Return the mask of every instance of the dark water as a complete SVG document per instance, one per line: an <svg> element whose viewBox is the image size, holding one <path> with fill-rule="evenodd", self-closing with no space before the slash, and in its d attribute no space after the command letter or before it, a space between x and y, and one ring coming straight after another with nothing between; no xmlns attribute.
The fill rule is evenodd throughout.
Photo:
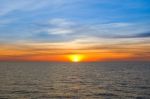
<svg viewBox="0 0 150 99"><path fill-rule="evenodd" d="M35 63L31 62L27 63L19 62L21 63L13 62L1 62L0 65L0 99L150 99L150 63L146 62L132 62L124 63L126 62L110 63L41 63Z"/></svg>

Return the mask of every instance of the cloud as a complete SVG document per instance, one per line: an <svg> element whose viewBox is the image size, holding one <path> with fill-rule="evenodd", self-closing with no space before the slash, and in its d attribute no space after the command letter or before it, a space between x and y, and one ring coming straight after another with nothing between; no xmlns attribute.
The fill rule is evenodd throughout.
<svg viewBox="0 0 150 99"><path fill-rule="evenodd" d="M108 0L98 0L94 1L88 0L11 0L0 0L0 43L1 47L0 52L3 54L14 54L15 50L19 51L18 55L23 51L25 55L35 54L39 54L39 53L52 55L55 54L60 54L66 51L65 53L73 53L74 51L84 53L88 52L89 53L110 53L108 52L125 53L140 54L149 53L149 39L150 35L149 22L149 12L148 14L149 7L147 1L132 1L128 0L123 3L119 0L114 0L115 2ZM7 49L5 53L2 53L3 49Z"/></svg>
<svg viewBox="0 0 150 99"><path fill-rule="evenodd" d="M100 23L96 23L90 24L92 23L84 24L86 23L81 23L81 21L77 21L66 18L49 18L48 20L44 21L40 21L35 23L31 22L30 24L18 23L14 28L13 26L4 28L0 28L1 34L0 33L1 39L1 41L5 40L6 42L15 41L24 41L29 40L27 41L42 42L52 42L71 41L76 40L82 38L84 39L89 37L94 38L100 39L105 41L104 39L126 38L131 38L131 37L135 38L148 37L149 35L149 33L145 33L146 32L144 31L149 31L149 28L147 23L141 23L121 22L116 22ZM92 41L96 40L94 39L89 39L89 42ZM138 34L140 33L144 33L144 34Z"/></svg>
<svg viewBox="0 0 150 99"><path fill-rule="evenodd" d="M62 18L55 18L50 20L49 19L49 24L52 25L54 25L62 27L66 27L74 25L75 23L69 20Z"/></svg>
<svg viewBox="0 0 150 99"><path fill-rule="evenodd" d="M22 0L13 0L13 2L11 2L8 0L4 0L0 1L1 2L0 5L0 16L2 16L12 12L16 10L22 10L24 7L33 2L33 0L29 0L31 1L29 2Z"/></svg>
<svg viewBox="0 0 150 99"><path fill-rule="evenodd" d="M0 18L4 15L6 19L6 20L15 17L19 19L17 20L11 24L7 25L9 22L6 21L1 23L3 24L7 23L4 28L0 28L0 38L4 40L8 39L11 40L30 40L35 41L39 39L45 39L46 39L47 43L49 39L49 41L57 41L59 38L59 41L64 40L71 40L77 39L83 37L98 37L99 39L106 38L110 38L114 36L119 37L119 35L131 35L139 33L144 33L145 31L149 31L148 25L146 24L139 24L130 22L126 22L122 20L108 20L103 22L103 18L99 17L104 15L103 14L102 12L100 16L94 15L95 11L99 11L103 10L104 13L106 10L111 10L111 5L116 5L117 0L116 2L112 2L108 0L106 1L93 1L95 2L88 0L53 0L55 1L49 0L44 1L38 0L13 0L13 3L9 0L1 0L0 3ZM105 5L109 5L108 9L106 9ZM103 6L99 8L99 5L103 5L104 3L104 6ZM40 38L39 33L40 35L44 34ZM126 3L129 4L128 0ZM76 11L77 13L73 12ZM105 13L104 16L106 17ZM57 40L54 39L56 38Z"/></svg>
<svg viewBox="0 0 150 99"><path fill-rule="evenodd" d="M113 53L120 54L136 54L134 55L140 54L145 55L149 53L149 51L150 47L148 46L149 42L142 42L139 40L132 42L131 41L133 40L128 40L121 42L123 41L118 41L116 40L115 42L113 41L106 43L107 41L108 40L104 41L97 38L94 38L89 37L87 38L82 38L68 42L69 41L61 42L40 42L27 42L29 41L24 42L8 44L0 44L2 48L0 49L1 55L8 55L12 56L23 55L55 55L70 54L74 53L89 54L95 54L97 55ZM127 43L127 41L131 42L129 43ZM16 53L17 51L17 54L13 54ZM96 41L94 40L96 39ZM92 42L89 42L90 41Z"/></svg>
<svg viewBox="0 0 150 99"><path fill-rule="evenodd" d="M75 23L65 19L59 18L55 18L57 19L53 19L49 21L50 26L52 26L48 29L48 33L51 34L57 34L55 35L61 34L59 35L65 34L74 33L74 31L72 27L74 24L75 26Z"/></svg>
<svg viewBox="0 0 150 99"><path fill-rule="evenodd" d="M64 28L56 28L54 29L50 29L48 30L49 34L64 34L73 33L74 31L70 29Z"/></svg>
<svg viewBox="0 0 150 99"><path fill-rule="evenodd" d="M65 7L70 5L71 4L77 2L73 0L70 1L66 0L47 0L43 1L39 0L13 0L13 2L9 0L1 0L0 3L0 16L4 16L9 14L12 13L17 13L14 11L20 12L18 11L25 12L29 12L34 11L34 13L37 13L37 10L45 9L49 8L51 12L59 11L57 10L61 7Z"/></svg>
<svg viewBox="0 0 150 99"><path fill-rule="evenodd" d="M146 38L150 37L150 32L143 32L145 33L140 33L128 35L122 35L120 36L121 35L110 36L113 38Z"/></svg>
<svg viewBox="0 0 150 99"><path fill-rule="evenodd" d="M134 36L135 37L150 37L150 32L145 32L147 33L141 33Z"/></svg>

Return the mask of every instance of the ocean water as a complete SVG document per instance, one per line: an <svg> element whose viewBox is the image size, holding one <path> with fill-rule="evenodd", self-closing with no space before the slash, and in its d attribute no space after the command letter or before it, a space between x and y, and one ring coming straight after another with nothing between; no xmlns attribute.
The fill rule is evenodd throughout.
<svg viewBox="0 0 150 99"><path fill-rule="evenodd" d="M95 63L58 63L38 62L0 62L0 99L150 99L150 62L123 62Z"/></svg>

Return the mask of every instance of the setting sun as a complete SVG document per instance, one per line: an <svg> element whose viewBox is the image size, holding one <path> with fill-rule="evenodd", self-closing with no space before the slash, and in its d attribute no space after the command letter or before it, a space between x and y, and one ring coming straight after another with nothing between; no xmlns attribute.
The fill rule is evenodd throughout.
<svg viewBox="0 0 150 99"><path fill-rule="evenodd" d="M71 61L72 62L78 62L82 61L83 57L83 55L73 54L75 55L70 55L69 58Z"/></svg>

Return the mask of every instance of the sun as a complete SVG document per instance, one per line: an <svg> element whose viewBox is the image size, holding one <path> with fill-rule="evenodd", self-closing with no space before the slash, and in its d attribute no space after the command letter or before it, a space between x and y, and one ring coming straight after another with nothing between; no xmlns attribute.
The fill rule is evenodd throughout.
<svg viewBox="0 0 150 99"><path fill-rule="evenodd" d="M71 62L81 62L83 58L83 55L75 54L71 55L69 55L69 60L70 58Z"/></svg>

